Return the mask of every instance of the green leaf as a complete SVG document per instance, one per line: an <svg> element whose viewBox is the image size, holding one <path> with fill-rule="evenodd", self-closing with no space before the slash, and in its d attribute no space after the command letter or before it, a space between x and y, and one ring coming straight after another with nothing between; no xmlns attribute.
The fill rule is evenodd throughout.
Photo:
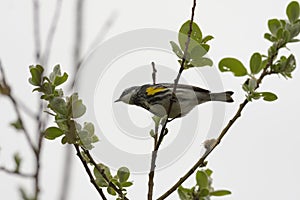
<svg viewBox="0 0 300 200"><path fill-rule="evenodd" d="M250 66L251 72L252 74L256 74L260 72L261 71L263 67L262 62L262 58L261 54L260 54L256 52L257 53L254 53L251 57L250 62Z"/></svg>
<svg viewBox="0 0 300 200"><path fill-rule="evenodd" d="M232 193L230 191L226 190L217 190L210 193L211 196L222 196L229 195Z"/></svg>
<svg viewBox="0 0 300 200"><path fill-rule="evenodd" d="M278 31L281 27L281 24L279 20L277 19L270 19L268 22L268 27L273 36L276 36Z"/></svg>
<svg viewBox="0 0 300 200"><path fill-rule="evenodd" d="M268 101L274 101L278 99L277 95L273 93L269 92L262 92L260 93L263 98L263 100Z"/></svg>
<svg viewBox="0 0 300 200"><path fill-rule="evenodd" d="M78 98L78 94L77 93L73 93L75 94L72 94L70 98L68 98L67 103L68 101L68 105L70 109L71 114L72 112L72 117L74 118L78 118L82 116L86 111L86 107L82 102L82 100Z"/></svg>
<svg viewBox="0 0 300 200"><path fill-rule="evenodd" d="M109 179L113 178L112 177L110 170L107 166L101 163L97 164L100 169L104 171L103 172L107 177ZM94 167L94 174L96 178L100 178L103 177L96 167Z"/></svg>
<svg viewBox="0 0 300 200"><path fill-rule="evenodd" d="M49 78L50 82L54 83L55 79L57 76L61 76L61 72L60 65L55 65L52 72L50 73Z"/></svg>
<svg viewBox="0 0 300 200"><path fill-rule="evenodd" d="M183 58L183 52L180 48L175 42L171 41L170 40L171 47L172 45L172 50L179 58Z"/></svg>
<svg viewBox="0 0 300 200"><path fill-rule="evenodd" d="M287 5L286 13L290 22L293 23L299 18L300 14L300 7L298 2L296 1L291 1L293 2L289 3L288 7Z"/></svg>
<svg viewBox="0 0 300 200"><path fill-rule="evenodd" d="M20 120L18 119L14 122L13 122L9 124L17 130L19 130L23 129L23 126Z"/></svg>
<svg viewBox="0 0 300 200"><path fill-rule="evenodd" d="M61 76L56 76L53 83L55 86L58 86L62 84L66 81L67 81L68 77L68 75L69 74L65 73Z"/></svg>
<svg viewBox="0 0 300 200"><path fill-rule="evenodd" d="M15 172L19 172L21 164L22 159L21 158L19 154L20 153L16 153L14 154L15 168Z"/></svg>
<svg viewBox="0 0 300 200"><path fill-rule="evenodd" d="M231 72L236 76L243 76L247 75L247 71L243 64L238 60L234 58L223 58L219 63L219 68L221 72L226 72L230 71Z"/></svg>
<svg viewBox="0 0 300 200"><path fill-rule="evenodd" d="M197 185L201 188L200 189L204 188L208 188L209 184L208 178L207 174L203 171L197 171L196 176Z"/></svg>
<svg viewBox="0 0 300 200"><path fill-rule="evenodd" d="M118 177L120 182L122 183L127 181L130 175L130 172L128 168L126 167L122 167L118 169L117 174Z"/></svg>
<svg viewBox="0 0 300 200"><path fill-rule="evenodd" d="M111 187L107 187L107 192L111 195L115 196L116 194L115 190Z"/></svg>
<svg viewBox="0 0 300 200"><path fill-rule="evenodd" d="M274 42L277 41L277 38L272 35L268 33L265 33L264 36L264 38L270 41L270 42Z"/></svg>
<svg viewBox="0 0 300 200"><path fill-rule="evenodd" d="M104 178L101 173L100 173L96 167L95 166L93 172L96 178L96 182L98 186L103 187L108 187L108 183ZM112 178L112 174L111 176L110 169L108 167L103 164L99 163L101 164L98 164L99 167L102 171L103 169L103 172L110 181Z"/></svg>
<svg viewBox="0 0 300 200"><path fill-rule="evenodd" d="M202 40L202 43L206 43L211 40L215 38L214 37L210 35L207 35L209 36L205 36Z"/></svg>
<svg viewBox="0 0 300 200"><path fill-rule="evenodd" d="M62 115L66 116L68 111L67 106L67 105L64 99L60 97L54 97L54 98L50 100L48 107L54 111L56 113L58 113Z"/></svg>
<svg viewBox="0 0 300 200"><path fill-rule="evenodd" d="M121 185L123 187L129 187L133 185L133 183L131 182L122 182Z"/></svg>
<svg viewBox="0 0 300 200"><path fill-rule="evenodd" d="M190 56L190 58L194 60L195 59L199 59L203 57L207 52L206 49L204 49L202 45L198 44L200 45L195 46L192 50Z"/></svg>
<svg viewBox="0 0 300 200"><path fill-rule="evenodd" d="M208 177L210 177L213 172L211 169L206 169L204 170Z"/></svg>
<svg viewBox="0 0 300 200"><path fill-rule="evenodd" d="M88 131L89 135L94 135L94 133L95 129L93 123L91 123L85 122L84 125L83 129L87 131Z"/></svg>
<svg viewBox="0 0 300 200"><path fill-rule="evenodd" d="M154 115L152 118L153 122L154 120L155 126L156 127L158 127L160 123L161 117Z"/></svg>
<svg viewBox="0 0 300 200"><path fill-rule="evenodd" d="M92 143L91 141L91 137L89 137L89 135L88 131L84 130L80 130L79 132L78 130L78 135L80 139L81 142L81 146L86 149L89 150L90 150L94 147L90 144Z"/></svg>
<svg viewBox="0 0 300 200"><path fill-rule="evenodd" d="M181 200L192 200L192 191L190 189L184 188L181 186L179 186L177 190L179 196Z"/></svg>
<svg viewBox="0 0 300 200"><path fill-rule="evenodd" d="M213 61L211 59L204 57L196 59L195 59L190 62L190 64L194 67L198 67L209 66L213 66Z"/></svg>
<svg viewBox="0 0 300 200"><path fill-rule="evenodd" d="M151 129L149 135L150 133L150 136L154 138L156 134L155 133L153 129Z"/></svg>
<svg viewBox="0 0 300 200"><path fill-rule="evenodd" d="M200 191L199 196L202 197L207 197L210 193L208 189L207 188L204 188L200 189Z"/></svg>
<svg viewBox="0 0 300 200"><path fill-rule="evenodd" d="M201 44L202 38L202 33L199 27L196 23L193 22L192 25L192 29L189 46L187 52L191 52L191 51L196 45ZM190 29L190 20L188 20L182 25L179 31L178 39L180 47L184 51L186 47L186 43L188 38L188 34Z"/></svg>
<svg viewBox="0 0 300 200"><path fill-rule="evenodd" d="M40 86L41 84L43 71L44 71L43 67L41 65L38 65L34 66L30 66L30 68L31 78L29 78L29 82L33 85L36 86Z"/></svg>
<svg viewBox="0 0 300 200"><path fill-rule="evenodd" d="M78 101L73 102L72 107L72 117L74 118L78 118L82 116L86 111L86 107L87 106L83 105L82 100L78 100Z"/></svg>
<svg viewBox="0 0 300 200"><path fill-rule="evenodd" d="M44 136L46 139L53 140L56 138L61 136L61 134L62 136L64 132L59 128L55 127L51 127L47 128L44 132Z"/></svg>

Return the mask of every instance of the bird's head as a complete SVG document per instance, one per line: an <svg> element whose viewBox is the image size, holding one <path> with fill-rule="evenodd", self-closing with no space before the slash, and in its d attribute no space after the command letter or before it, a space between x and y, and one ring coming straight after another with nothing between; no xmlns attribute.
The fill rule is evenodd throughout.
<svg viewBox="0 0 300 200"><path fill-rule="evenodd" d="M132 101L132 96L136 94L138 90L139 87L138 86L134 86L129 88L128 88L124 90L119 98L120 99L115 100L115 102L119 102L121 101L127 104L133 104Z"/></svg>

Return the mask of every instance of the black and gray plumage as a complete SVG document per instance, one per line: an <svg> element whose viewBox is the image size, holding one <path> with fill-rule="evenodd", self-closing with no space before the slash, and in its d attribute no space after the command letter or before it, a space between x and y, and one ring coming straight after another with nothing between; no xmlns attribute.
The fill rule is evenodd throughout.
<svg viewBox="0 0 300 200"><path fill-rule="evenodd" d="M174 84L170 83L160 83L158 84L147 84L140 86L135 86L125 89L119 98L116 102L120 101L127 104L139 106L160 117L167 115L173 90ZM194 107L200 104L211 101L229 102L233 102L232 96L233 92L229 91L217 93L213 93L208 90L204 89L194 86L182 84L178 84L170 113L169 118L175 118L182 117L189 113Z"/></svg>

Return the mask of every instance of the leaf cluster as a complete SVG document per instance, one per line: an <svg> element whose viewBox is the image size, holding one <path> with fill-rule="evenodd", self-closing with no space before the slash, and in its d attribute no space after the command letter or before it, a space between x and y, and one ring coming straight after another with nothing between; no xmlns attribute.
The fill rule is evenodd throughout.
<svg viewBox="0 0 300 200"><path fill-rule="evenodd" d="M105 175L105 177L103 177L103 176L95 166L94 170L94 174L96 178L96 182L98 186L102 188L106 188L108 193L111 195L116 196L117 194L115 190L110 186L110 182L111 182L115 185L122 191L123 195L125 195L128 193L127 192L126 188L131 186L134 184L130 181L128 181L128 180L130 176L130 172L128 168L127 167L123 167L119 168L116 175L114 176L112 176L112 175L109 168L103 164L98 164L98 167L102 169ZM121 200L124 198L122 197L117 197L117 200Z"/></svg>
<svg viewBox="0 0 300 200"><path fill-rule="evenodd" d="M177 191L181 200L210 200L211 195L212 196L223 196L231 194L231 192L227 190L215 190L212 186L212 177L211 179L212 170L208 169L201 169L203 170L198 170L196 174L196 184L194 187L190 188L185 188L181 186L179 187Z"/></svg>
<svg viewBox="0 0 300 200"><path fill-rule="evenodd" d="M186 61L184 65L184 69L195 67L211 66L213 65L213 61L205 56L208 52L210 48L210 46L206 43L214 38L210 35L203 37L203 36L202 32L198 25L194 22L191 24L189 19L181 27L178 34L178 39L179 45L175 42L174 41L170 41L171 47L172 45L172 51L181 59L177 61L181 64L183 59ZM192 31L193 32L189 33L190 27L190 23L192 27ZM190 33L190 38L188 37L189 35ZM187 46L188 43L188 48Z"/></svg>
<svg viewBox="0 0 300 200"><path fill-rule="evenodd" d="M249 76L245 82L242 86L242 89L246 92L246 96L249 101L256 100L262 98L266 101L273 101L277 99L276 93L268 92L257 92L256 90L260 81L260 77L267 75L273 74L277 74L282 76L286 78L292 78L292 73L296 67L296 60L293 54L290 54L287 58L286 56L282 56L277 60L279 50L283 48L287 48L287 44L297 42L299 42L300 40L296 38L300 32L300 21L299 17L300 9L299 2L293 1L287 6L286 13L289 20L279 19L270 19L268 22L269 33L265 33L264 36L267 40L272 42L272 44L268 50L268 55L264 55L258 52L253 53L249 61L249 69L247 70L243 63L237 59L232 57L224 58L219 62L219 68L221 72L232 72L236 77Z"/></svg>
<svg viewBox="0 0 300 200"><path fill-rule="evenodd" d="M73 93L72 95L65 97L62 89L56 87L67 81L68 76L67 72L62 74L60 69L60 65L56 65L52 71L49 76L43 76L44 69L40 64L35 66L30 66L30 70L31 76L28 81L33 85L36 86L33 90L42 93L41 98L48 102L47 107L53 112L47 112L54 116L57 127L51 127L47 128L44 132L44 136L46 139L53 140L59 137L63 136L61 140L62 144L78 144L85 149L90 150L94 147L92 144L98 141L97 137L94 133L94 125L91 123L85 122L83 126L82 126L74 120L84 115L86 111L86 107L82 101L79 97L77 93Z"/></svg>

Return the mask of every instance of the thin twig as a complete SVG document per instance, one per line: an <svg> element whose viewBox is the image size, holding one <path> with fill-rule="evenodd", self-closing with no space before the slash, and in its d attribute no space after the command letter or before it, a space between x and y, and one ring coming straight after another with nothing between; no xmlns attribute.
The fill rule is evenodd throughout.
<svg viewBox="0 0 300 200"><path fill-rule="evenodd" d="M151 62L152 68L153 73L152 71L152 78L154 86L156 83L156 75L157 71L155 67L155 63L153 62Z"/></svg>
<svg viewBox="0 0 300 200"><path fill-rule="evenodd" d="M34 176L33 174L29 174L13 170L8 169L2 166L0 166L0 171L2 171L6 173L19 176L25 178L33 178Z"/></svg>
<svg viewBox="0 0 300 200"><path fill-rule="evenodd" d="M208 148L204 154L192 167L187 173L183 176L167 191L156 200L162 200L166 198L171 194L188 178L196 171L198 167L204 167L205 165L205 160L215 148L219 145L221 141L228 131L239 117L241 117L242 112L245 107L249 102L246 97L246 99L240 104L239 108L236 113L233 117L224 128L214 143L212 143L212 146ZM277 47L275 54L271 56L267 65L264 69L260 76L257 80L257 85L255 89L259 88L259 87L262 82L262 81L266 76L271 74L269 70L268 70L273 64L274 60L277 56L278 52L281 47Z"/></svg>
<svg viewBox="0 0 300 200"><path fill-rule="evenodd" d="M109 31L116 19L116 12L112 12L112 13L107 19L103 26L100 29L97 34L97 35L93 41L88 48L87 52L89 52L93 50L96 46L102 42L105 37L105 36ZM74 63L74 71L73 80L69 81L71 82L71 87L70 85L71 90L73 89L76 83L76 79L80 68L84 58L86 57L82 56L81 56L77 63ZM75 34L78 36L83 35L81 34ZM79 49L76 45L75 48L75 49ZM75 56L73 57L77 59L77 57ZM78 30L76 27L76 31ZM77 38L76 41L78 40Z"/></svg>
<svg viewBox="0 0 300 200"><path fill-rule="evenodd" d="M72 156L72 149L70 145L67 145L65 150L64 161L62 173L61 177L60 198L58 199L62 200L66 200L68 195L69 188L72 171L72 161L73 163Z"/></svg>
<svg viewBox="0 0 300 200"><path fill-rule="evenodd" d="M54 36L56 32L57 26L61 11L62 5L62 0L57 0L56 2L56 6L54 14L52 20L50 28L48 32L48 34L47 38L44 52L42 58L42 63L45 64L47 63L49 58L51 49L53 42Z"/></svg>
<svg viewBox="0 0 300 200"><path fill-rule="evenodd" d="M104 172L104 169L100 168L100 167L95 161L88 151L84 149L83 150L85 154L86 154L90 161L102 176L104 179L109 185L109 186L115 190L115 192L117 192L120 197L125 200L130 200L124 195L126 194L123 194L122 190L117 187L113 182L111 182Z"/></svg>
<svg viewBox="0 0 300 200"><path fill-rule="evenodd" d="M184 69L184 65L186 61L186 56L188 48L190 41L192 30L192 26L194 19L195 10L196 6L196 0L193 0L193 3L191 17L187 40L185 46L184 54L178 74L175 80L174 79L174 84L172 92L172 95L168 109L167 115L167 119L163 125L157 142L152 152L151 161L151 165L149 174L148 189L148 200L152 200L153 195L154 179L156 165L157 153L165 135L167 134L166 128L169 121L168 121L171 111L173 105L178 83L182 73Z"/></svg>
<svg viewBox="0 0 300 200"><path fill-rule="evenodd" d="M27 129L24 124L23 119L21 115L20 109L16 99L15 98L12 94L10 90L10 86L8 84L6 80L6 77L2 63L0 59L0 65L1 83L6 90L7 91L5 95L9 98L13 105L13 107L17 116L17 122L18 120L21 126L21 129L23 132L25 136L26 140L28 143L32 151L36 154L37 150L31 138L30 137L29 133Z"/></svg>
<svg viewBox="0 0 300 200"><path fill-rule="evenodd" d="M25 114L32 118L32 119L36 119L37 118L37 114L36 114L23 102L18 98L15 97L15 98L18 103L18 107L19 105L20 111L21 109L24 113Z"/></svg>
<svg viewBox="0 0 300 200"><path fill-rule="evenodd" d="M81 57L82 59L82 53L81 53L83 29L83 22L84 10L84 6L85 0L77 0L76 5L76 10L75 15L76 13L75 19L76 17L75 24L75 38L74 43L73 58L74 76L73 83L71 84L71 88L73 88L75 84L77 74L79 70L80 66L82 62Z"/></svg>
<svg viewBox="0 0 300 200"><path fill-rule="evenodd" d="M74 144L74 146L76 150L76 154L80 159L89 177L91 182L95 188L96 189L103 200L107 200L107 199L101 188L98 186L93 176L89 167L88 168L88 164L82 156L80 150L79 146L76 144Z"/></svg>
<svg viewBox="0 0 300 200"><path fill-rule="evenodd" d="M40 62L41 52L41 42L40 25L40 9L39 0L33 0L33 13L34 31L35 49L35 58L37 62Z"/></svg>

